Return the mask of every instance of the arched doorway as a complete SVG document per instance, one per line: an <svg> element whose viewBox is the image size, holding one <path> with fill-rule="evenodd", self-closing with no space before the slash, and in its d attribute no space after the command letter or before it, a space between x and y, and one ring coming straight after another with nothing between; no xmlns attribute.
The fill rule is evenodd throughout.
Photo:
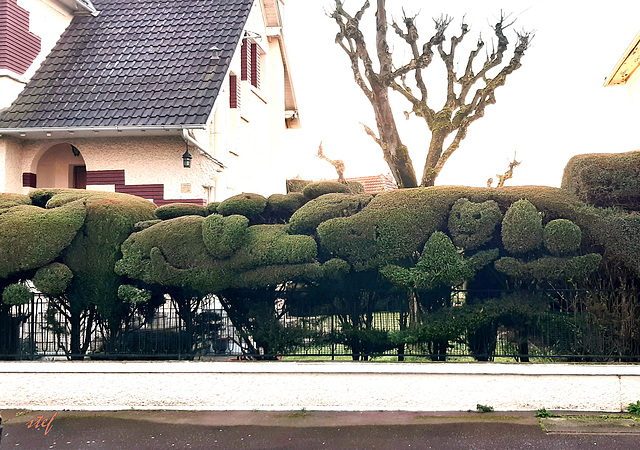
<svg viewBox="0 0 640 450"><path fill-rule="evenodd" d="M86 167L85 162L79 150L74 146L68 143L61 143L51 147L43 154L38 162L36 172L37 188L69 188L86 189Z"/></svg>

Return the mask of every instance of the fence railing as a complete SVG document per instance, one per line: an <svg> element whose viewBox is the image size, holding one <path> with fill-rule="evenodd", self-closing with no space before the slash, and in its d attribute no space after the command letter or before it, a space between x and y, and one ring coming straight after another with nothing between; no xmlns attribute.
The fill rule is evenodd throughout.
<svg viewBox="0 0 640 450"><path fill-rule="evenodd" d="M386 302L356 316L328 305L324 307L280 309L276 328L269 329L270 348L274 350L272 355L258 354L259 340L232 322L216 296L202 298L186 315L171 299L151 311L137 312L115 324L105 324L88 314L73 325L66 314L44 296L36 294L29 304L11 307L9 316L0 323L0 359L182 359L294 357L367 359L373 357L384 357L402 360L421 358L436 360L492 360L507 358L523 361L537 360L592 361L640 361L640 312L635 309L637 294L624 293L628 304L611 299L619 294L611 292L553 291L544 294L555 299L551 308L528 315L518 312L494 317L472 327L455 329L457 306L464 305L467 291L456 291L452 298L451 316L423 316L417 324L407 303ZM486 313L479 308L467 314L472 319ZM602 300L598 308L594 307L595 298Z"/></svg>

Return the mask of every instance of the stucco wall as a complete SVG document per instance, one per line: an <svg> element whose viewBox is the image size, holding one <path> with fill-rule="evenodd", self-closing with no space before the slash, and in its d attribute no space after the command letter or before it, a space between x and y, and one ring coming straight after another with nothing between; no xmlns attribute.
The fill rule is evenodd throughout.
<svg viewBox="0 0 640 450"><path fill-rule="evenodd" d="M0 192L22 193L22 179L21 162L20 146L17 142L7 138L0 139Z"/></svg>
<svg viewBox="0 0 640 450"><path fill-rule="evenodd" d="M53 409L131 409L244 410L348 410L453 411L475 410L477 404L492 406L497 410L534 410L538 409L588 411L620 411L637 400L640 389L640 367L631 365L495 364L344 363L234 362L183 362L137 363L55 362L19 363L0 363L0 408Z"/></svg>

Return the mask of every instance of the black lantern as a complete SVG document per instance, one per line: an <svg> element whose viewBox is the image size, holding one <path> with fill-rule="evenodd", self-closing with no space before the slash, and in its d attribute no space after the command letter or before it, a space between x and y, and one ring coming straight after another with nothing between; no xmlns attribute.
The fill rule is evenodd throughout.
<svg viewBox="0 0 640 450"><path fill-rule="evenodd" d="M188 146L187 144L187 149L183 155L182 154L183 163L183 167L186 168L190 168L191 166L192 156L188 151Z"/></svg>

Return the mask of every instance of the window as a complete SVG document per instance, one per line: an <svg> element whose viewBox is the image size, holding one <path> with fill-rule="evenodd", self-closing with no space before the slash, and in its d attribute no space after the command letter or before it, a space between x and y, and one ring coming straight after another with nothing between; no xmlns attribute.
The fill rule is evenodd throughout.
<svg viewBox="0 0 640 450"><path fill-rule="evenodd" d="M235 108L239 109L240 107L241 94L241 90L238 85L237 75L231 74L229 78L230 105L230 108L234 109Z"/></svg>

